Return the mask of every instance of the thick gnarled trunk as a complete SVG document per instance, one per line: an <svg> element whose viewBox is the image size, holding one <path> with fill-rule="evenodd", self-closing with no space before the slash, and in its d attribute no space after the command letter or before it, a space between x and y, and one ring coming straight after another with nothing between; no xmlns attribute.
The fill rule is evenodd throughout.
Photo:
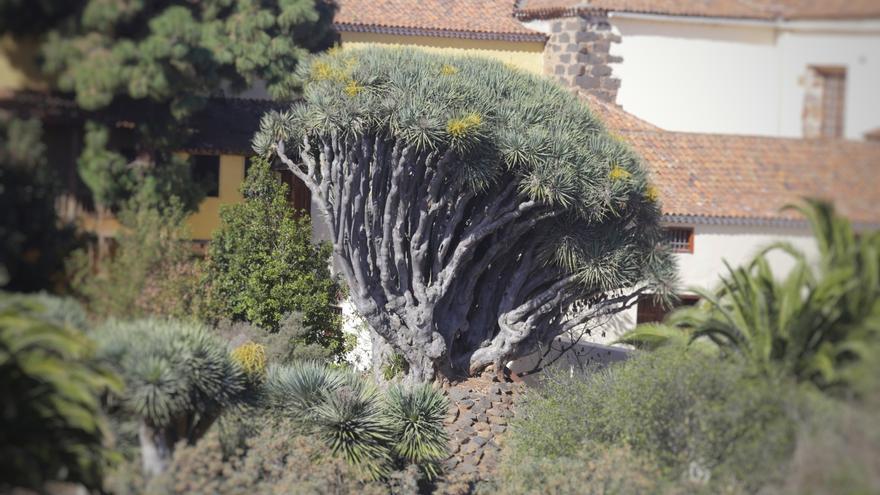
<svg viewBox="0 0 880 495"><path fill-rule="evenodd" d="M277 143L278 157L309 187L332 232L335 257L349 285L353 302L375 333L403 355L409 364L409 381L429 381L438 373L451 378L473 374L493 364L498 370L507 361L535 350L538 346L600 314L613 312L632 303L634 293L610 299L597 290L590 291L577 279L541 257L540 231L561 220L561 211L521 194L514 174L505 174L487 190L475 192L462 177L463 166L452 150L428 151L415 149L381 135L345 136L334 134L317 139L304 138L297 151L300 164L285 154L284 143Z"/></svg>

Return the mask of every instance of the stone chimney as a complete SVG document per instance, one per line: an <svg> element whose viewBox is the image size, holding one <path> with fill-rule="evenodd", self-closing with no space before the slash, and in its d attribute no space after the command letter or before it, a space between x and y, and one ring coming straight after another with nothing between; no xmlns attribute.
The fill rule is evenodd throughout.
<svg viewBox="0 0 880 495"><path fill-rule="evenodd" d="M569 17L556 18L548 20L549 37L544 50L544 72L572 89L589 93L604 101L615 103L620 80L612 76L612 68L610 64L622 62L622 57L611 55L610 50L612 43L619 43L622 38L614 33L606 15L585 13Z"/></svg>

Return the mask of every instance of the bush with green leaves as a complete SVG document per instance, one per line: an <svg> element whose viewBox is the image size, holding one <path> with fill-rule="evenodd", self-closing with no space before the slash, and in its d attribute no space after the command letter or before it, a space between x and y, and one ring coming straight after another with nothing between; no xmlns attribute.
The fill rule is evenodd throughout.
<svg viewBox="0 0 880 495"><path fill-rule="evenodd" d="M343 338L335 306L340 289L331 274L329 266L330 246L312 243L310 220L306 217L298 217L287 202L287 186L275 177L266 161L258 160L253 163L241 188L244 203L224 206L221 212L221 226L213 235L205 267L204 283L208 290L207 311L215 319L245 320L269 331L277 331L285 316L293 312L302 313L304 325L310 329L306 343L318 343L338 354L343 351Z"/></svg>
<svg viewBox="0 0 880 495"><path fill-rule="evenodd" d="M440 374L451 378L474 374L492 365L498 371L504 364L593 319L617 312L635 303L641 290L667 294L675 277L674 260L662 246L658 197L638 156L621 141L612 137L584 103L556 83L488 59L436 54L414 49L373 48L329 52L300 65L297 75L303 82L303 97L286 112L266 114L253 146L259 155L277 158L311 190L313 200L328 223L338 264L351 290L352 302L382 342L407 359L407 379L424 382Z"/></svg>
<svg viewBox="0 0 880 495"><path fill-rule="evenodd" d="M110 371L96 363L93 343L77 330L56 321L57 315L45 315L38 301L21 298L11 301L0 293L0 401L3 405L0 424L0 457L3 461L0 471L0 491L6 492L15 486L42 491L48 481L64 481L82 484L90 489L101 489L104 469L114 457L108 447L108 431L99 398L108 390L119 390L122 384Z"/></svg>
<svg viewBox="0 0 880 495"><path fill-rule="evenodd" d="M91 256L85 251L78 252L69 264L73 289L85 302L91 313L99 317L136 318L150 315L185 318L194 316L200 303L200 287L185 225L186 214L178 205L161 210L132 200L118 215L123 226L116 235L117 246L113 255L94 264Z"/></svg>
<svg viewBox="0 0 880 495"><path fill-rule="evenodd" d="M35 316L54 325L82 330L89 328L86 312L82 305L75 299L71 297L53 295L46 292L28 293L0 292L0 308L13 306L33 311Z"/></svg>
<svg viewBox="0 0 880 495"><path fill-rule="evenodd" d="M234 321L226 319L221 320L215 324L214 330L234 348L249 341L262 345L266 351L267 362L273 364L288 364L294 361L309 361L330 362L339 355L334 355L333 350L316 343L310 343L310 330L304 323L302 313L295 312L289 314L281 320L278 330L274 332L269 332L246 321Z"/></svg>
<svg viewBox="0 0 880 495"><path fill-rule="evenodd" d="M797 209L810 221L819 249L819 259L814 264L806 254L787 243L777 243L767 247L745 266L731 269L715 292L694 289L704 299L698 306L678 309L667 318L667 327L640 327L623 337L623 342L652 347L661 345L677 333L702 342L711 342L723 352L745 360L754 370L771 379L791 377L799 381L810 382L821 388L848 391L876 369L876 356L880 349L880 232L866 232L856 235L848 221L835 213L831 205L810 200ZM778 250L790 256L795 266L783 277L774 272L766 254ZM868 368L857 366L867 361Z"/></svg>
<svg viewBox="0 0 880 495"><path fill-rule="evenodd" d="M60 188L58 177L48 162L40 123L36 120L24 120L13 118L4 111L0 111L0 197L0 286L12 291L56 290L64 286L64 260L78 243L73 224L63 225L56 212L55 200Z"/></svg>
<svg viewBox="0 0 880 495"><path fill-rule="evenodd" d="M664 479L658 465L645 455L636 454L631 447L625 445L597 446L588 444L581 447L571 454L563 457L528 457L517 463L502 463L498 478L484 491L514 495L539 495L543 494L570 495L614 495L658 494L668 495L689 493L682 490L676 490L675 484Z"/></svg>
<svg viewBox="0 0 880 495"><path fill-rule="evenodd" d="M437 476L440 462L448 456L448 436L443 422L447 413L448 403L445 397L429 385L423 384L408 387L399 385L390 387L387 391L385 413L391 424L394 438L394 454L405 463L418 465L423 468L429 479Z"/></svg>
<svg viewBox="0 0 880 495"><path fill-rule="evenodd" d="M656 463L666 480L677 480L694 470L708 474L715 490L737 485L750 489L765 483L774 473L774 468L786 459L793 447L793 424L789 416L786 388L750 378L748 369L731 361L719 360L715 354L688 351L679 347L665 347L654 352L637 354L633 358L585 376L561 374L549 375L542 389L530 392L520 408L505 449L506 463L512 466L538 459L554 459L574 456L588 443L599 449L610 446L624 446Z"/></svg>
<svg viewBox="0 0 880 495"><path fill-rule="evenodd" d="M387 478L394 468L417 464L429 478L437 475L439 461L447 456L447 437L443 424L447 403L441 393L428 386L409 388L394 387L384 397L372 382L346 371L327 367L316 362L297 362L287 366L277 366L270 368L266 382L265 400L271 410L299 425L303 430L322 439L332 453L339 456L371 478Z"/></svg>
<svg viewBox="0 0 880 495"><path fill-rule="evenodd" d="M203 436L223 411L247 403L254 396L244 371L231 359L226 345L201 324L174 320L145 319L126 322L111 320L95 331L94 335L99 344L99 357L116 368L127 384L121 399L123 411L133 415L139 422L139 437L144 471L149 477L162 472L167 466L176 444L183 441L191 444Z"/></svg>

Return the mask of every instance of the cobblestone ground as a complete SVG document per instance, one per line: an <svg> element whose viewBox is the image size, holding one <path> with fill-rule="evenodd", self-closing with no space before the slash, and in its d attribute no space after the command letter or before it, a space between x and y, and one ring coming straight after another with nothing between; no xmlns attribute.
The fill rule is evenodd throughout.
<svg viewBox="0 0 880 495"><path fill-rule="evenodd" d="M448 413L445 422L450 438L450 456L444 463L446 473L445 480L438 487L438 493L467 493L477 481L490 479L497 469L502 446L509 422L514 416L514 404L524 385L520 383L505 382L493 375L485 376L474 378L450 386L444 390L450 402Z"/></svg>

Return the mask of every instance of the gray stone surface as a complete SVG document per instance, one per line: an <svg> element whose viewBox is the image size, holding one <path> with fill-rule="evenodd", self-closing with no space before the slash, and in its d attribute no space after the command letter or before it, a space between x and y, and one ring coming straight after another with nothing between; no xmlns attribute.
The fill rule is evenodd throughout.
<svg viewBox="0 0 880 495"><path fill-rule="evenodd" d="M605 16L581 15L572 17L553 19L549 21L551 33L545 46L544 57L544 72L564 85L574 90L586 92L606 101L614 103L620 84L619 79L613 78L613 69L609 64L620 63L623 58L610 54L612 44L621 42L621 37L613 32L611 25Z"/></svg>

